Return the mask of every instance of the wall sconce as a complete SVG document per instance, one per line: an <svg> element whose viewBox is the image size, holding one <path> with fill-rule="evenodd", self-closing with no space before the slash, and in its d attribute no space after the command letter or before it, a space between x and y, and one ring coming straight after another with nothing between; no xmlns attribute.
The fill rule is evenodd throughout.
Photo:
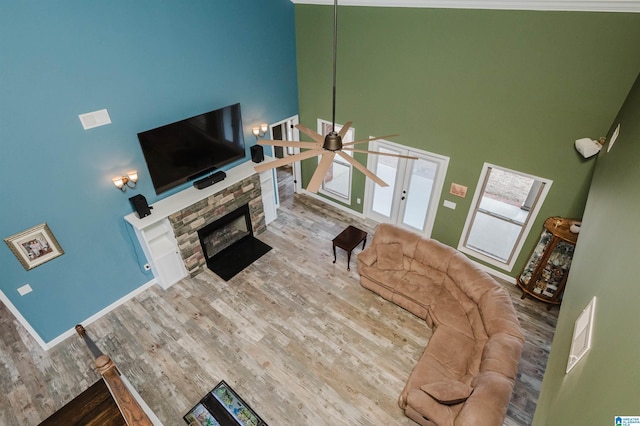
<svg viewBox="0 0 640 426"><path fill-rule="evenodd" d="M132 170L128 172L126 176L113 177L112 181L115 186L123 192L126 192L127 187L131 188L135 188L138 178L138 174L137 170Z"/></svg>
<svg viewBox="0 0 640 426"><path fill-rule="evenodd" d="M598 141L587 138L582 138L575 141L575 147L578 152L586 159L591 157L597 154L601 149L606 139L601 137Z"/></svg>
<svg viewBox="0 0 640 426"><path fill-rule="evenodd" d="M268 123L261 123L260 126L255 126L251 129L253 134L256 138L257 139L264 136L268 130Z"/></svg>

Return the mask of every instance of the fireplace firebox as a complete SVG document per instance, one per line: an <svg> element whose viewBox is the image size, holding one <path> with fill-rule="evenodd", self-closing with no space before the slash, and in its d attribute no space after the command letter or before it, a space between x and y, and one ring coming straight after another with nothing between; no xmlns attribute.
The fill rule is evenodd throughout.
<svg viewBox="0 0 640 426"><path fill-rule="evenodd" d="M227 282L230 279L269 251L271 247L254 237L248 203L198 230L198 235L203 252L205 256L207 267Z"/></svg>

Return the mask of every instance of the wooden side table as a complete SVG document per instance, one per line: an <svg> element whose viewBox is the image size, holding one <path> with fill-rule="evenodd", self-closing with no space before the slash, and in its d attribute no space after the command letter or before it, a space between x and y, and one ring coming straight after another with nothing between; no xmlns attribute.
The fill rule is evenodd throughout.
<svg viewBox="0 0 640 426"><path fill-rule="evenodd" d="M336 247L341 248L347 252L347 270L350 270L350 263L351 253L354 248L358 246L360 242L364 242L362 248L364 249L366 243L367 233L355 227L350 225L332 240L333 244L334 263L336 263Z"/></svg>

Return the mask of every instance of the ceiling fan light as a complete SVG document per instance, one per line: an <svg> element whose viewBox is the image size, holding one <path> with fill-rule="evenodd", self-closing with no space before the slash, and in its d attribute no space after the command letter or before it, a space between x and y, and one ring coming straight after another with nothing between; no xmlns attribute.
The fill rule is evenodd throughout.
<svg viewBox="0 0 640 426"><path fill-rule="evenodd" d="M323 149L331 151L338 151L342 149L342 139L334 130L327 135L324 140Z"/></svg>

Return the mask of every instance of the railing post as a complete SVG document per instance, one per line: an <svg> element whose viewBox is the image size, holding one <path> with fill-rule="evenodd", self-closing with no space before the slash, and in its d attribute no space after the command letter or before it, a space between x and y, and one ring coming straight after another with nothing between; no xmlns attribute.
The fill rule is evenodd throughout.
<svg viewBox="0 0 640 426"><path fill-rule="evenodd" d="M121 378L118 369L110 357L102 353L98 347L86 333L86 331L82 325L78 324L75 328L78 335L82 337L92 353L95 359L95 364L97 369L105 381L120 411L128 426L152 426L153 424L138 402L133 396Z"/></svg>

